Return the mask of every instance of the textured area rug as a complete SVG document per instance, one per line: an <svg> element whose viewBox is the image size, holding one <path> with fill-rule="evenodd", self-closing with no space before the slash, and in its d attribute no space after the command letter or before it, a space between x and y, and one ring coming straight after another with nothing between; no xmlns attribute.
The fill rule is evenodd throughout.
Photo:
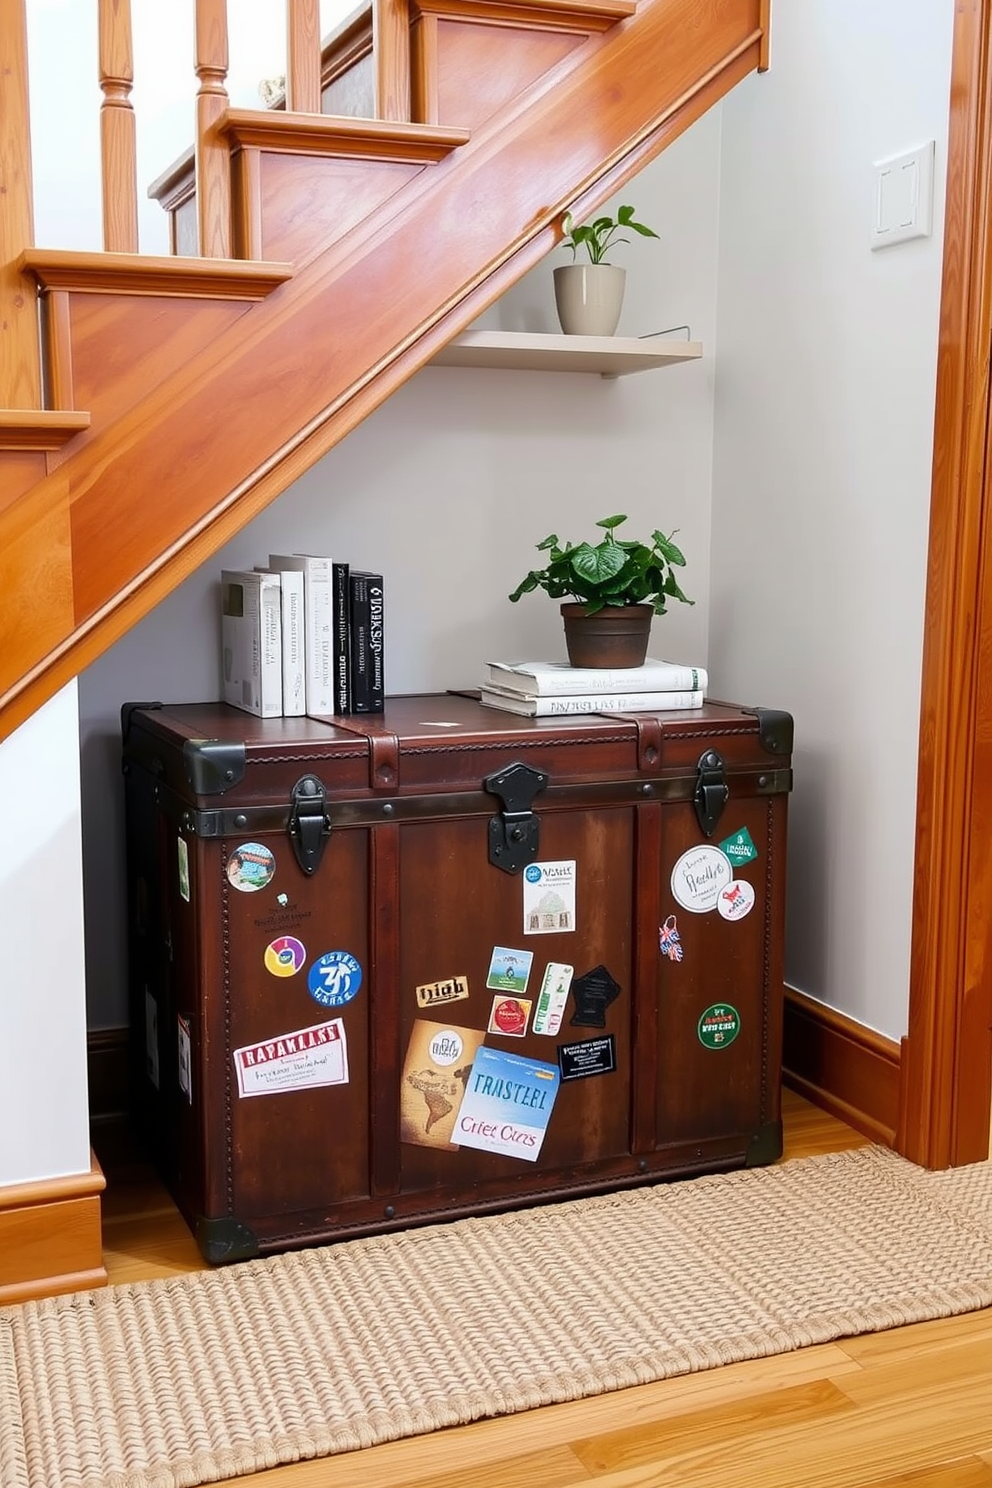
<svg viewBox="0 0 992 1488"><path fill-rule="evenodd" d="M163 1488L204 1483L274 1466L898 1325L979 1309L992 1303L992 1165L928 1174L880 1148L870 1147L767 1167L661 1185L293 1253L214 1271L0 1309L0 1484L6 1488Z"/></svg>

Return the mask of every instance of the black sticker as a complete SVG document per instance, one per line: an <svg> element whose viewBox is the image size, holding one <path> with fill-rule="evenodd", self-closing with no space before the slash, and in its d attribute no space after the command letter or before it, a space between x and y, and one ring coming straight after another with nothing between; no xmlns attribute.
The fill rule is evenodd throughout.
<svg viewBox="0 0 992 1488"><path fill-rule="evenodd" d="M616 1068L615 1037L611 1034L605 1036L557 1046L557 1055L562 1082L614 1072Z"/></svg>
<svg viewBox="0 0 992 1488"><path fill-rule="evenodd" d="M606 1028L605 1010L620 994L621 988L604 966L600 964L592 970L573 980L571 991L575 1001L575 1012L569 1021L572 1026Z"/></svg>

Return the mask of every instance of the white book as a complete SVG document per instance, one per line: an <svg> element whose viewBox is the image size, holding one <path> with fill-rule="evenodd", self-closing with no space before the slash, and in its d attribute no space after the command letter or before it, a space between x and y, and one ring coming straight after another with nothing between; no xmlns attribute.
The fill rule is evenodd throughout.
<svg viewBox="0 0 992 1488"><path fill-rule="evenodd" d="M576 668L560 662L526 661L488 663L489 677L486 686L496 686L534 696L554 696L576 694L647 691L706 691L708 676L705 669L667 661L648 659L641 666L633 668Z"/></svg>
<svg viewBox="0 0 992 1488"><path fill-rule="evenodd" d="M303 554L283 555L269 554L269 569L298 571L303 574L304 584L305 711L309 714L332 714L334 710L332 565L330 557Z"/></svg>
<svg viewBox="0 0 992 1488"><path fill-rule="evenodd" d="M253 571L222 570L221 577L222 689L224 701L259 717L279 717L282 713L281 585L277 575Z"/></svg>
<svg viewBox="0 0 992 1488"><path fill-rule="evenodd" d="M543 697L528 697L514 692L482 687L479 700L486 706L531 717L551 717L595 713L682 710L701 707L704 700L704 690L675 690L602 693Z"/></svg>
<svg viewBox="0 0 992 1488"><path fill-rule="evenodd" d="M282 716L303 716L306 712L305 687L305 620L304 575L302 571L288 569L279 571L259 568L262 572L275 572L281 583L282 665Z"/></svg>

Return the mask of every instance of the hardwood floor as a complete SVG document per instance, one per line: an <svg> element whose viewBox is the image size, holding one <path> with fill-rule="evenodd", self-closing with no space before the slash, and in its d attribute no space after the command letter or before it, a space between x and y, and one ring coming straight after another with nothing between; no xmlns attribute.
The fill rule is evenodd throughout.
<svg viewBox="0 0 992 1488"><path fill-rule="evenodd" d="M992 1310L847 1340L438 1433L237 1479L244 1488L487 1488L656 1488L897 1488L992 1488ZM204 1267L188 1231L161 1187L148 1177L134 1175L109 1182L105 1208L105 1259L111 1283L143 1280ZM786 1159L861 1145L866 1139L788 1091L784 1092Z"/></svg>

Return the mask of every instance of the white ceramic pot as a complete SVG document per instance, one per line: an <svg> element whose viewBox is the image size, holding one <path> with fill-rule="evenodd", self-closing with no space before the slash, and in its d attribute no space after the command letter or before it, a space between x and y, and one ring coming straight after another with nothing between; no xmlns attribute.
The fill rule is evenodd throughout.
<svg viewBox="0 0 992 1488"><path fill-rule="evenodd" d="M575 263L556 267L553 273L556 304L560 326L566 334L608 336L614 334L620 317L625 285L626 269L612 265Z"/></svg>

